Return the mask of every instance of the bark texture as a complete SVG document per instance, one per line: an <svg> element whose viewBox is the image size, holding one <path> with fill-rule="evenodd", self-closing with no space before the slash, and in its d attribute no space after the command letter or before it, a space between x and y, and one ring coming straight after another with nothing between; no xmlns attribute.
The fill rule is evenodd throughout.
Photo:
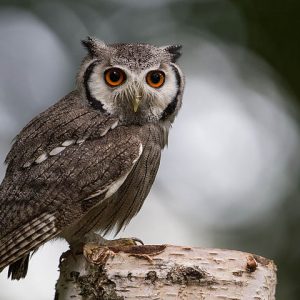
<svg viewBox="0 0 300 300"><path fill-rule="evenodd" d="M274 300L276 285L276 266L272 261L257 255L231 250L193 248L167 245L128 246L118 247L103 247L92 244L84 246L83 254L74 255L69 252L63 254L60 265L60 276L56 286L55 300L64 300L68 299L81 300L108 299L106 300L137 299L224 299L238 300L242 299L265 300Z"/></svg>

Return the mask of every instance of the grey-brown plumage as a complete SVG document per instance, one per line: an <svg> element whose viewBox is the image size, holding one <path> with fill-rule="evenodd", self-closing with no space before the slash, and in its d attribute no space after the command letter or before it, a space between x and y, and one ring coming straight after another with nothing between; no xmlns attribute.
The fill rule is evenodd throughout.
<svg viewBox="0 0 300 300"><path fill-rule="evenodd" d="M140 209L151 188L159 166L161 150L167 143L168 130L180 108L184 84L182 72L175 63L179 55L179 46L156 47L148 44L119 44L107 45L95 39L89 38L83 42L89 53L83 61L78 76L76 89L30 122L20 133L6 159L7 167L6 175L0 187L0 271L10 264L9 275L13 279L19 279L26 276L30 254L47 241L56 237L63 237L71 244L77 242L93 231L107 232L114 229L118 231L127 224Z"/></svg>

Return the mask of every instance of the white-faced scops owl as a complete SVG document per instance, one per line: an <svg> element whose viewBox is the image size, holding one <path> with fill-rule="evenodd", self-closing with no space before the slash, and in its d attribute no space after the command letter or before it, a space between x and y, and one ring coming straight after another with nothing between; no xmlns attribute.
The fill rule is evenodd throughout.
<svg viewBox="0 0 300 300"><path fill-rule="evenodd" d="M176 63L180 55L181 46L176 45L161 47L145 44L108 44L93 38L88 38L82 42L88 52L78 72L76 89L33 119L18 135L6 159L7 167L6 175L0 187L0 271L9 266L9 278L18 279L26 276L30 254L38 249L44 243L54 238L61 237L66 239L70 245L96 231L104 234L112 230L119 231L137 214L149 192L158 170L162 150L167 144L169 129L181 106L184 87L184 75Z"/></svg>

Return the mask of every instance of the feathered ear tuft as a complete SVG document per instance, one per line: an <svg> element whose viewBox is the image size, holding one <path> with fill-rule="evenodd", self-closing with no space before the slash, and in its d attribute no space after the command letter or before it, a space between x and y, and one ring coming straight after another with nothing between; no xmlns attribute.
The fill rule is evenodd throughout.
<svg viewBox="0 0 300 300"><path fill-rule="evenodd" d="M179 57L180 57L182 53L181 54L182 45L171 45L163 47L164 50L169 53L171 57L171 61L174 63L176 62Z"/></svg>
<svg viewBox="0 0 300 300"><path fill-rule="evenodd" d="M101 41L96 39L97 38L93 38L89 36L86 39L81 41L82 45L86 48L91 57L93 57L99 54L101 48L103 48L106 46L104 42Z"/></svg>

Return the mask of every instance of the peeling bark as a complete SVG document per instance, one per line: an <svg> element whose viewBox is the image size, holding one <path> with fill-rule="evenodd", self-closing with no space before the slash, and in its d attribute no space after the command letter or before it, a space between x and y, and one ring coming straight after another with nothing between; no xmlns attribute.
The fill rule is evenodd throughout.
<svg viewBox="0 0 300 300"><path fill-rule="evenodd" d="M56 293L55 300L64 300L68 299L83 300L105 299L110 300L133 299L225 299L238 300L242 299L265 300L274 300L276 285L276 265L270 260L253 254L230 250L193 248L167 245L130 246L114 247L103 247L93 244L89 244L84 247L84 254L73 255L70 251L63 254L60 265L60 276L56 286Z"/></svg>

